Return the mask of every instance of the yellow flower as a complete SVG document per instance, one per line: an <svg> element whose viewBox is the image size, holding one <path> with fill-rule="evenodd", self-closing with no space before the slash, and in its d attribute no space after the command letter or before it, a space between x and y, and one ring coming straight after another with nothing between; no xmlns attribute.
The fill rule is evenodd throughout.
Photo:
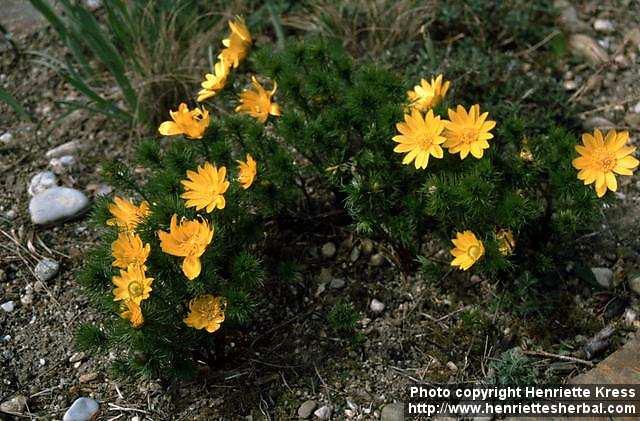
<svg viewBox="0 0 640 421"><path fill-rule="evenodd" d="M205 109L202 109L197 107L190 111L185 103L181 103L177 111L170 111L170 115L173 121L164 121L159 127L158 132L164 136L170 136L182 134L191 139L201 139L210 122L209 112Z"/></svg>
<svg viewBox="0 0 640 421"><path fill-rule="evenodd" d="M246 163L240 160L236 160L239 165L239 174L238 179L244 189L248 189L252 184L254 180L257 173L257 163L250 154L246 154Z"/></svg>
<svg viewBox="0 0 640 421"><path fill-rule="evenodd" d="M199 91L197 101L201 102L209 98L214 96L223 89L226 83L229 72L229 69L224 60L219 60L214 66L214 70L213 74L209 73L204 76L206 80L201 83L202 89Z"/></svg>
<svg viewBox="0 0 640 421"><path fill-rule="evenodd" d="M622 175L632 175L635 168L639 166L639 160L632 156L636 148L631 146L626 146L629 136L628 131L617 132L613 129L608 132L604 139L601 130L595 129L594 135L586 133L582 135L583 145L576 145L576 151L581 155L572 161L573 166L579 170L577 178L587 185L595 182L597 196L602 198L608 189L612 191L617 191L617 181L614 173Z"/></svg>
<svg viewBox="0 0 640 421"><path fill-rule="evenodd" d="M123 230L132 231L137 227L137 225L151 213L148 203L144 201L138 206L136 206L129 200L118 197L114 197L114 203L110 204L108 208L114 218L108 220L106 225L117 226Z"/></svg>
<svg viewBox="0 0 640 421"><path fill-rule="evenodd" d="M424 117L417 109L413 109L410 115L405 113L404 122L397 123L396 128L401 134L393 137L393 141L399 143L394 149L394 152L401 153L407 153L401 163L409 165L414 160L416 170L420 168L425 169L428 163L429 157L443 158L443 150L440 145L446 140L442 134L444 127L444 123L439 116L434 116L433 110L429 110Z"/></svg>
<svg viewBox="0 0 640 421"><path fill-rule="evenodd" d="M276 116L281 116L281 110L279 105L272 101L272 97L275 93L277 89L277 84L275 81L274 83L273 89L268 93L253 75L252 77L253 90L245 89L240 95L240 100L241 104L236 107L236 112L247 114L255 118L262 123L266 122L269 114Z"/></svg>
<svg viewBox="0 0 640 421"><path fill-rule="evenodd" d="M415 108L420 111L425 112L430 109L437 106L445 96L451 83L448 81L443 82L443 75L438 75L435 79L431 78L431 83L424 79L421 79L420 85L416 85L413 90L407 92L411 107Z"/></svg>
<svg viewBox="0 0 640 421"><path fill-rule="evenodd" d="M189 170L187 172L188 180L182 180L181 183L185 188L185 192L181 196L186 202L186 207L195 207L197 211L206 208L206 212L210 213L215 209L224 209L226 204L223 194L228 190L229 183L226 179L226 169L223 165L220 169L206 161L203 167L199 166L197 172Z"/></svg>
<svg viewBox="0 0 640 421"><path fill-rule="evenodd" d="M117 240L113 242L111 248L114 259L113 266L125 269L132 264L143 266L147 259L150 252L150 244L143 245L141 238L137 235L130 232L120 232L118 236Z"/></svg>
<svg viewBox="0 0 640 421"><path fill-rule="evenodd" d="M508 229L502 229L495 235L498 240L500 253L505 256L512 254L516 244L512 231Z"/></svg>
<svg viewBox="0 0 640 421"><path fill-rule="evenodd" d="M456 238L451 240L455 247L450 251L454 258L455 259L451 262L451 266L458 266L463 270L467 270L484 255L484 247L482 242L478 240L473 232L467 230L461 233L457 231Z"/></svg>
<svg viewBox="0 0 640 421"><path fill-rule="evenodd" d="M158 233L160 238L162 251L173 256L184 257L182 267L182 271L189 280L195 279L201 273L201 266L200 257L212 240L214 232L213 228L205 221L200 221L190 220L182 221L178 226L177 217L175 213L171 219L169 232L159 231Z"/></svg>
<svg viewBox="0 0 640 421"><path fill-rule="evenodd" d="M144 319L142 313L140 305L131 300L125 300L122 307L122 311L120 315L122 318L130 320L131 323L134 328L138 328L144 323Z"/></svg>
<svg viewBox="0 0 640 421"><path fill-rule="evenodd" d="M214 296L209 294L206 294L190 301L189 308L190 312L184 321L187 326L197 329L205 329L210 333L217 331L225 319L225 302L223 298Z"/></svg>
<svg viewBox="0 0 640 421"><path fill-rule="evenodd" d="M449 149L451 154L460 153L460 159L466 158L470 151L475 158L482 158L483 154L483 150L489 148L489 143L486 141L494 137L489 131L495 127L496 121L487 120L488 114L487 112L480 114L480 108L477 104L472 106L468 112L460 105L457 106L457 110L449 109L448 113L450 121L445 121L446 130L445 135L447 139L443 146Z"/></svg>
<svg viewBox="0 0 640 421"><path fill-rule="evenodd" d="M114 301L126 300L130 300L139 305L141 301L148 298L152 289L151 286L154 278L147 278L145 273L146 267L137 265L130 265L126 270L120 269L120 276L113 276L112 281L116 287L113 291L114 297Z"/></svg>
<svg viewBox="0 0 640 421"><path fill-rule="evenodd" d="M222 42L225 47L219 55L218 58L224 61L225 64L233 68L237 68L242 60L247 56L250 46L253 41L250 33L242 17L238 17L233 21L228 22L231 32L230 36L222 41Z"/></svg>

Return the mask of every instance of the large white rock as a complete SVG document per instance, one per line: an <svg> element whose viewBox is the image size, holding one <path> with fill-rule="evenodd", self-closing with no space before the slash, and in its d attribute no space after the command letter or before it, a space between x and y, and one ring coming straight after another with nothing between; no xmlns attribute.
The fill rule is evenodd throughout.
<svg viewBox="0 0 640 421"><path fill-rule="evenodd" d="M32 198L29 204L29 210L31 221L35 224L47 224L56 222L76 216L86 209L89 204L89 201L85 194L80 191L74 189L63 187L53 187L38 194Z"/></svg>

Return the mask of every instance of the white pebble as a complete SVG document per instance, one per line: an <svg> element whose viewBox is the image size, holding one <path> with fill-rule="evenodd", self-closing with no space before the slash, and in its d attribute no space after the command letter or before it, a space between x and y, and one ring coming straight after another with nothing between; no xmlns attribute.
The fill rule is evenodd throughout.
<svg viewBox="0 0 640 421"><path fill-rule="evenodd" d="M374 313L379 313L383 312L385 308L385 304L375 298L371 300L370 305L370 310Z"/></svg>
<svg viewBox="0 0 640 421"><path fill-rule="evenodd" d="M0 305L0 306L4 311L8 313L13 311L15 307L15 305L13 301L8 301Z"/></svg>

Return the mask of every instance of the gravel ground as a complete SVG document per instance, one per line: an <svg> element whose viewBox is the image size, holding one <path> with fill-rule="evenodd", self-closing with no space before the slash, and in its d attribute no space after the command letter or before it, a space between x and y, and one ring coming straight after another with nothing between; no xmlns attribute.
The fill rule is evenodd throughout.
<svg viewBox="0 0 640 421"><path fill-rule="evenodd" d="M60 174L60 184L79 189L92 198L100 191L100 164L106 157L126 160L130 155L126 133L120 133L101 118L76 111L65 117L59 101L74 97L68 86L51 71L32 64L28 56L22 55L17 62L5 52L0 57L0 84L26 102L38 123L21 123L0 103L0 136L9 132L13 140L0 146L0 304L13 300L15 308L11 313L0 310L0 403L21 394L28 400L22 416L58 420L78 396L92 397L100 402L99 419L292 419L307 410L336 419L393 419L408 381L482 381L492 374L491 361L510 348L573 354L607 324L618 330L611 345L594 359L600 360L626 341L628 335L637 328L638 297L625 282L640 263L640 242L638 238L640 189L638 176L624 178L616 204L606 211L606 223L597 231L579 241L580 253L588 257L590 266L612 269L612 288L596 291L585 287L579 279L570 279L553 292L558 298L552 319L522 318L486 306L501 285L464 274L445 272L437 281L400 273L387 244L354 237L339 227L301 240L289 232L289 249L280 251L297 256L301 275L286 286L270 281L266 286L273 295L259 310L255 322L244 331L228 334L226 351L217 368L202 367L200 376L192 382L164 383L155 379L125 380L112 376L108 369L111 355L77 355L72 334L77 325L97 318L75 281L75 274L96 238L84 215L55 227L35 228L29 220L27 186L32 175L49 167L46 151L72 139L89 143L92 147L76 154L78 164ZM578 58L567 60L563 82L581 108L586 127L610 125L630 130L637 146L640 123L640 13L630 13L639 2L584 2L575 3L575 17L562 24L569 40L578 32L596 43L603 50L580 55L580 45L568 44ZM334 334L326 323L326 314L335 302L347 296L359 313L357 335L345 337ZM588 365L534 357L536 368L555 379L566 379L586 370ZM46 29L17 40L24 51L57 52ZM46 282L38 282L31 271L44 256L60 262L59 274ZM445 262L446 253L437 242L430 242L426 252ZM336 246L334 255L322 251L327 241Z"/></svg>

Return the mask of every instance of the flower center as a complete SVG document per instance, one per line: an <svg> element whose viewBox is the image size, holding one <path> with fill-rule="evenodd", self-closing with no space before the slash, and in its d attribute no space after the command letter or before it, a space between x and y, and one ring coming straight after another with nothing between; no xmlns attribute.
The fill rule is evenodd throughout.
<svg viewBox="0 0 640 421"><path fill-rule="evenodd" d="M213 301L210 300L204 303L203 303L201 307L197 309L200 318L209 321L214 321L219 311L217 307Z"/></svg>
<svg viewBox="0 0 640 421"><path fill-rule="evenodd" d="M130 296L134 298L141 296L142 296L143 292L143 287L141 283L137 281L133 281L128 284L128 291Z"/></svg>
<svg viewBox="0 0 640 421"><path fill-rule="evenodd" d="M481 253L481 251L480 247L474 245L470 247L469 248L467 252L469 256L475 260L476 260L480 257Z"/></svg>
<svg viewBox="0 0 640 421"><path fill-rule="evenodd" d="M478 132L476 129L472 128L468 128L464 130L460 136L460 142L466 144L470 144L478 140Z"/></svg>
<svg viewBox="0 0 640 421"><path fill-rule="evenodd" d="M615 167L617 163L615 156L603 150L597 159L597 161L603 172L608 172L612 171Z"/></svg>

